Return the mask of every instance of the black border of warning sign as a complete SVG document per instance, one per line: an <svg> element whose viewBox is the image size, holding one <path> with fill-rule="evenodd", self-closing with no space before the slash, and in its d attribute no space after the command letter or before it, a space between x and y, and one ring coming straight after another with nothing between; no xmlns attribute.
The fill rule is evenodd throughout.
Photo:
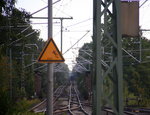
<svg viewBox="0 0 150 115"><path fill-rule="evenodd" d="M37 61L41 63L49 63L47 62L51 63L55 63L64 62L65 60L59 50L57 46L52 38L50 38L47 42L39 57L38 56L38 60ZM41 60L41 58L46 50L50 43L51 41L54 45L56 49L60 56L63 60Z"/></svg>

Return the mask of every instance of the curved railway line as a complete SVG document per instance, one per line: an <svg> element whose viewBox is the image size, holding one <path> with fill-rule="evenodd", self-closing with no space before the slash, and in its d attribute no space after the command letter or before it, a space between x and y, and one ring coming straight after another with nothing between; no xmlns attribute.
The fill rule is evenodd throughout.
<svg viewBox="0 0 150 115"><path fill-rule="evenodd" d="M81 115L79 114L84 115L90 115L90 114L86 112L86 111L83 107L79 97L79 93L77 92L77 88L75 88L75 86L71 84L70 86L69 93L70 94L69 97L68 110L71 115Z"/></svg>
<svg viewBox="0 0 150 115"><path fill-rule="evenodd" d="M79 92L76 85L72 84L72 83L71 81L69 85L66 85L68 84L60 86L56 89L54 93L54 97L53 101L54 111L53 110L54 115L62 115L62 113L66 113L72 115L91 115L91 109L90 104L82 104L83 102L82 100L82 103L79 95ZM40 103L33 107L28 111L31 111L36 113L40 112L44 112L45 114L46 110L46 99L44 100ZM88 113L87 111L88 109Z"/></svg>
<svg viewBox="0 0 150 115"><path fill-rule="evenodd" d="M46 112L46 101L47 101L45 98L44 100L30 109L28 110L31 111L32 111L36 113L41 112ZM66 86L67 85L62 85L60 86L56 89L54 93L54 97L53 104L55 104L55 103L60 96L61 96L62 92Z"/></svg>
<svg viewBox="0 0 150 115"><path fill-rule="evenodd" d="M61 114L66 113L68 115L92 115L92 107L90 103L88 102L86 102L80 98L80 94L78 90L76 85L71 82L68 84L62 85L57 88L54 93L53 105L54 109L53 114L56 115L63 115ZM124 115L149 115L150 113L150 109L147 109L143 108L139 109L127 108L128 107L124 108ZM28 110L36 113L41 112L45 113L46 111L46 99L40 103L31 108L32 109ZM105 107L104 109L103 107L103 114L106 115L114 115L114 113L111 108L109 108Z"/></svg>

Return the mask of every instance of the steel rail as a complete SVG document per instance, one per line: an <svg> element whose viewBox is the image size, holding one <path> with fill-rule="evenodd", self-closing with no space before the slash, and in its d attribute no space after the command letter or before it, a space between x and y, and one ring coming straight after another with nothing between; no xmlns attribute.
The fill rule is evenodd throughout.
<svg viewBox="0 0 150 115"><path fill-rule="evenodd" d="M73 87L76 94L79 106L84 113L86 114L84 115L89 115L85 110L83 107L79 98L79 96L76 89L74 88L76 87Z"/></svg>
<svg viewBox="0 0 150 115"><path fill-rule="evenodd" d="M68 106L68 110L71 115L74 115L72 111L71 110L71 106L72 94L72 82L69 89L69 101Z"/></svg>
<svg viewBox="0 0 150 115"><path fill-rule="evenodd" d="M55 103L59 98L62 94L63 91L66 86L65 84L65 86L61 86L59 89L58 91L57 89L58 94L54 92L54 96L55 98L54 97L53 104L55 104ZM55 96L55 94L57 94L56 97Z"/></svg>
<svg viewBox="0 0 150 115"><path fill-rule="evenodd" d="M46 109L43 109L43 110L38 110L38 108L39 108L42 106L46 103L47 99L44 99L44 100L27 111L34 111L34 112L37 112L38 111L38 112L45 112L46 111ZM63 86L63 85L60 86L55 90L54 95L56 95L58 93L58 95L54 98L54 100L53 100L53 105L58 99L59 98L62 92L62 91L66 87L66 85ZM36 110L37 109L37 110Z"/></svg>
<svg viewBox="0 0 150 115"><path fill-rule="evenodd" d="M78 94L76 89L75 86L72 85L72 82L69 89L69 99L68 106L68 110L71 115L75 115L75 113L73 113L73 110L82 110L80 112L84 113L85 115L89 115L85 110L82 105ZM77 99L77 103L73 103L76 104L79 106L71 107L71 105L73 102L73 98L76 98ZM74 91L75 94L73 94Z"/></svg>

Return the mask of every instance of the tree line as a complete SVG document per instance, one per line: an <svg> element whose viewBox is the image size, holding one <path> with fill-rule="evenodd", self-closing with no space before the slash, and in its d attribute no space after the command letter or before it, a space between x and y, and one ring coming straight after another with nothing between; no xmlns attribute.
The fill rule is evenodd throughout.
<svg viewBox="0 0 150 115"><path fill-rule="evenodd" d="M122 37L122 42L123 46L122 50L123 56L123 72L124 94L124 98L125 106L132 106L132 105L136 106L140 106L144 107L145 106L149 107L150 105L150 78L150 39L147 38L142 35L138 37ZM77 58L76 59L77 63L74 67L73 71L78 74L78 82L79 88L84 96L89 94L90 91L88 89L86 85L87 85L85 80L88 76L91 79L92 88L93 88L95 84L94 80L95 80L93 72L94 68L93 67L93 61L94 63L93 56L93 51L94 53L93 46L93 42L89 43L85 43L79 50L79 54ZM112 60L111 53L112 50L108 43L107 47L104 47L104 49L102 49L104 55L102 56L102 60L106 62L106 64L111 62L111 58ZM111 92L109 90L112 86L112 85L109 79L105 79L104 82L104 89L107 93ZM104 42L109 43L105 38L101 41ZM87 73L90 73L90 75L87 75ZM134 101L128 101L130 100L136 100Z"/></svg>
<svg viewBox="0 0 150 115"><path fill-rule="evenodd" d="M37 63L37 59L44 46L45 42L42 38L39 37L40 31L33 29L31 24L30 17L31 17L29 12L28 12L23 9L17 9L15 6L16 0L0 0L0 104L2 105L0 108L0 114L3 115L12 113L14 112L11 111L15 111L17 107L19 108L21 106L18 106L14 109L12 105L16 106L17 104L16 103L20 102L25 99L31 99L36 96L35 93L35 77L37 73L41 78L41 93L40 98L45 98L46 92L46 84L47 84L45 67L44 64L41 64ZM68 66L65 64L56 64L56 66L61 66L65 72L55 72L54 76L56 81L55 82L55 87L57 87L62 84L66 80L68 76L67 72L69 72Z"/></svg>

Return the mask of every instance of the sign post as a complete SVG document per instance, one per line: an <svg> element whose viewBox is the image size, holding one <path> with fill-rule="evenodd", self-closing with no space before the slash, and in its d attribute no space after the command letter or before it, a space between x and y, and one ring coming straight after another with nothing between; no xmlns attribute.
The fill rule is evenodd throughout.
<svg viewBox="0 0 150 115"><path fill-rule="evenodd" d="M46 114L49 115L53 115L53 64L52 63L48 63L47 72L47 103ZM52 0L48 0L48 38L52 38Z"/></svg>
<svg viewBox="0 0 150 115"><path fill-rule="evenodd" d="M57 47L52 38L52 0L48 0L48 39L46 44L43 50L38 58L38 62L41 63L48 63L47 66L47 102L46 115L53 115L53 74L54 72L53 67L53 63L59 63L64 62L64 59Z"/></svg>
<svg viewBox="0 0 150 115"><path fill-rule="evenodd" d="M38 59L38 62L41 63L48 63L47 66L47 102L46 115L53 115L53 74L54 72L53 67L53 63L57 63L64 62L64 59L58 49L52 38L53 34L52 36L52 0L48 0L48 38L47 43L40 55ZM50 38L52 39L49 39Z"/></svg>
<svg viewBox="0 0 150 115"><path fill-rule="evenodd" d="M64 62L64 59L57 47L52 38L52 0L48 0L48 39L46 44L43 50L38 58L38 62L41 63L48 63L47 66L47 102L46 115L53 115L53 74L54 72L53 67L53 63L57 63Z"/></svg>

